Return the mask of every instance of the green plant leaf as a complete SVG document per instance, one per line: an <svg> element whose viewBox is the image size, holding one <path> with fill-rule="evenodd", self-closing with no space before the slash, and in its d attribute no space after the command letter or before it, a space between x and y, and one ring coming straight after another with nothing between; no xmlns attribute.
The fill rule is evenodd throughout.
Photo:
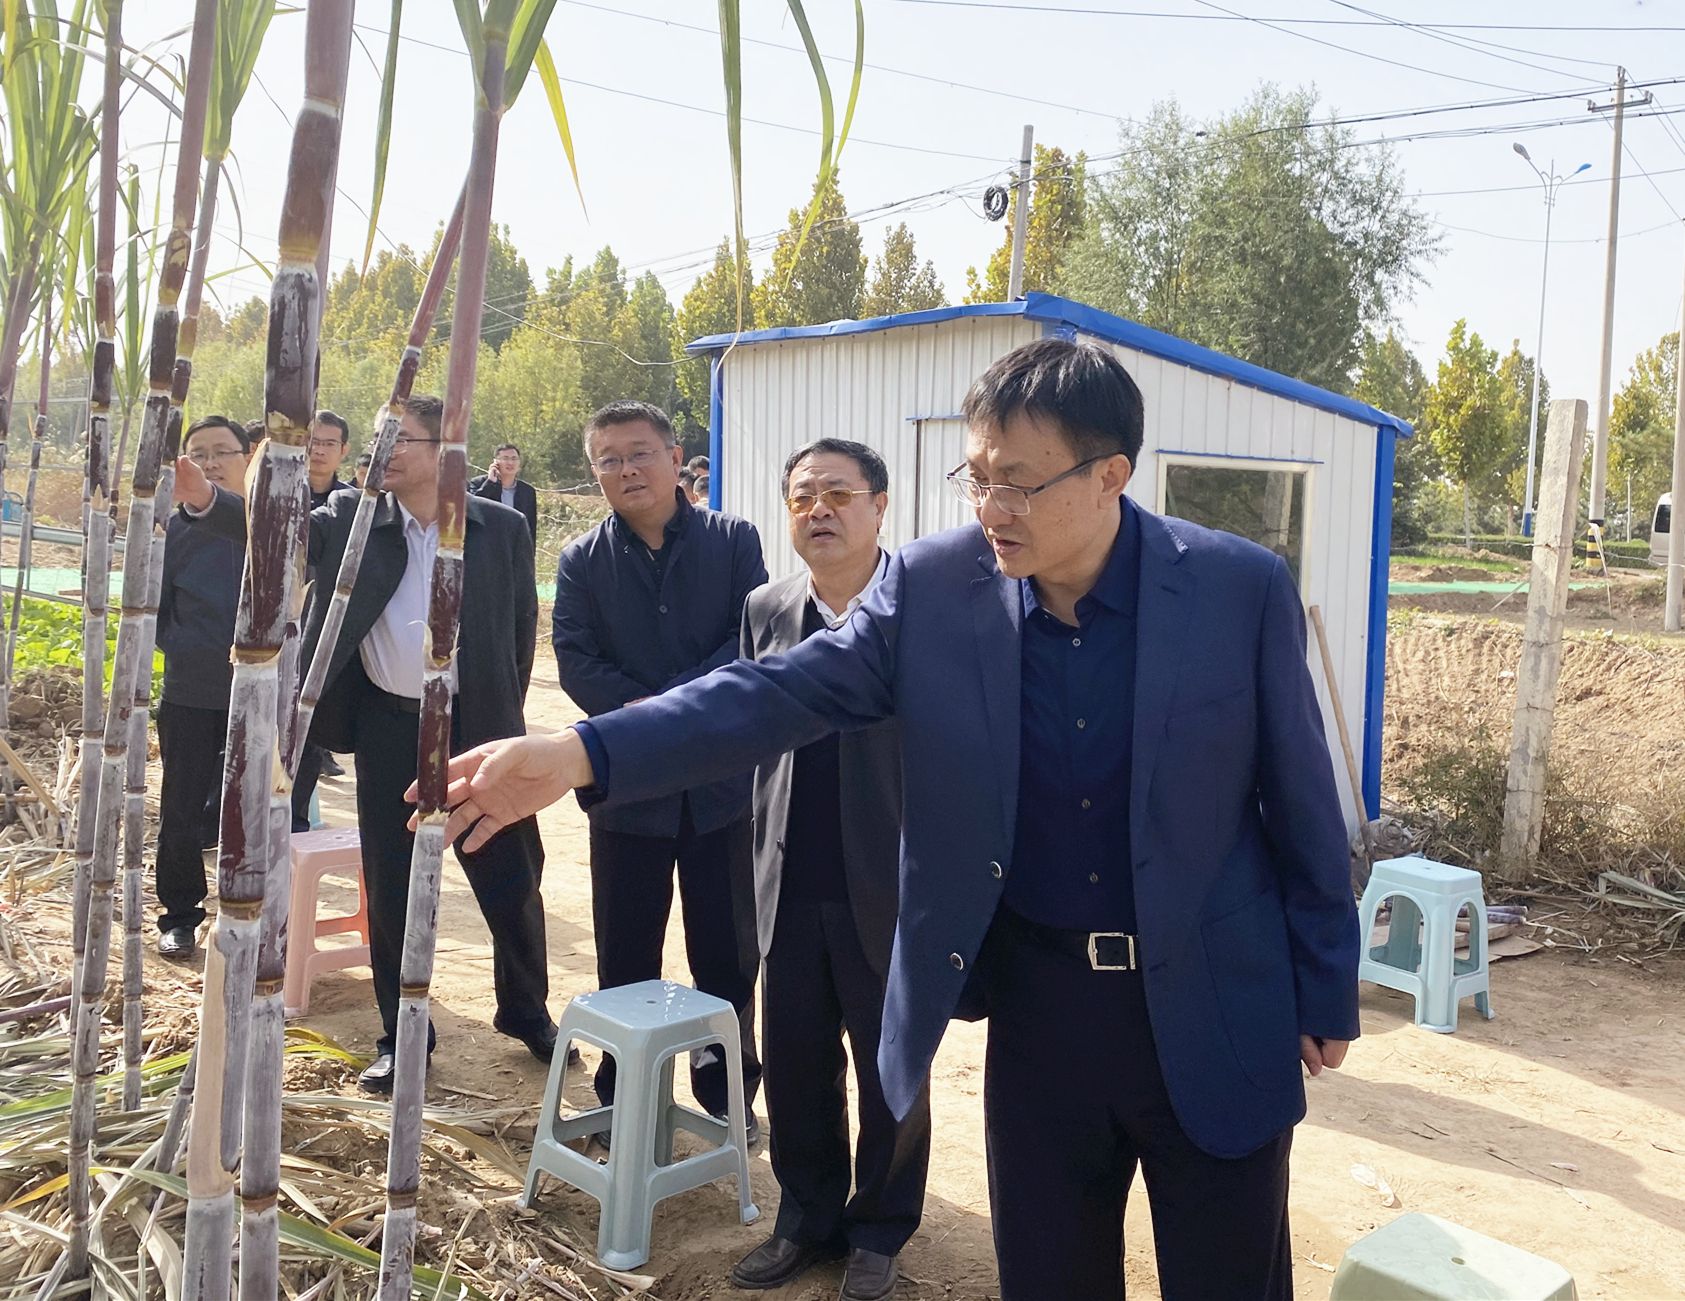
<svg viewBox="0 0 1685 1301"><path fill-rule="evenodd" d="M541 40L537 48L536 63L540 79L567 158L583 212L586 209L567 112L557 71L547 43Z"/></svg>
<svg viewBox="0 0 1685 1301"><path fill-rule="evenodd" d="M505 64L506 74L504 93L505 110L514 104L539 52L556 0L523 0L512 21Z"/></svg>
<svg viewBox="0 0 1685 1301"><path fill-rule="evenodd" d="M383 63L381 96L378 110L374 178L363 261L362 274L366 274L370 263L382 204L389 153L397 73L400 30L403 0L392 0L388 28L388 41Z"/></svg>
<svg viewBox="0 0 1685 1301"><path fill-rule="evenodd" d="M737 330L741 333L744 313L744 279L747 263L747 252L744 227L742 183L742 41L740 0L718 0L723 82L726 96L726 114L733 198L737 294Z"/></svg>

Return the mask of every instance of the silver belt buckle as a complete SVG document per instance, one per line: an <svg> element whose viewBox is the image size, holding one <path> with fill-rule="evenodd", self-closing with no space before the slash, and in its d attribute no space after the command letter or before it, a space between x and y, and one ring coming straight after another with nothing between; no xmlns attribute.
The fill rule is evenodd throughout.
<svg viewBox="0 0 1685 1301"><path fill-rule="evenodd" d="M1117 932L1095 932L1088 935L1087 950L1091 968L1096 971L1115 970L1135 970L1137 966L1136 951L1136 939L1133 934ZM1123 964L1100 962L1098 955L1098 943L1099 939L1119 939L1127 941L1128 961Z"/></svg>

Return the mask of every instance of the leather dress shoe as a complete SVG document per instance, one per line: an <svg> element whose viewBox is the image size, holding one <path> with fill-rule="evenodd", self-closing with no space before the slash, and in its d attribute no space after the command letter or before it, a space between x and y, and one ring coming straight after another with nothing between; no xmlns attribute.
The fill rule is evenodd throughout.
<svg viewBox="0 0 1685 1301"><path fill-rule="evenodd" d="M192 960L196 954L196 928L191 926L179 926L166 929L160 935L158 943L158 952L163 958L173 961L183 962Z"/></svg>
<svg viewBox="0 0 1685 1301"><path fill-rule="evenodd" d="M758 1145L762 1136L761 1124L751 1108L746 1115L746 1142L748 1147L752 1148ZM729 1126L729 1113L711 1113L714 1119Z"/></svg>
<svg viewBox="0 0 1685 1301"><path fill-rule="evenodd" d="M320 776L332 778L342 777L346 775L346 770L330 753L323 753L320 769Z"/></svg>
<svg viewBox="0 0 1685 1301"><path fill-rule="evenodd" d="M358 1086L361 1091L373 1094L388 1095L393 1092L395 1068L395 1061L392 1053L379 1053L358 1078Z"/></svg>
<svg viewBox="0 0 1685 1301"><path fill-rule="evenodd" d="M542 1025L523 1031L513 1031L494 1025L499 1032L519 1040L538 1061L547 1064L552 1062L558 1035L558 1026L547 1019ZM569 1062L578 1061L577 1047L570 1046Z"/></svg>
<svg viewBox="0 0 1685 1301"><path fill-rule="evenodd" d="M730 1271L730 1281L736 1287L747 1290L764 1290L779 1287L792 1281L815 1265L837 1259L843 1254L840 1246L830 1242L802 1244L774 1235L737 1262Z"/></svg>
<svg viewBox="0 0 1685 1301"><path fill-rule="evenodd" d="M895 1288L899 1277L897 1258L891 1255L885 1255L858 1248L849 1251L840 1297L842 1301L881 1301L891 1295Z"/></svg>

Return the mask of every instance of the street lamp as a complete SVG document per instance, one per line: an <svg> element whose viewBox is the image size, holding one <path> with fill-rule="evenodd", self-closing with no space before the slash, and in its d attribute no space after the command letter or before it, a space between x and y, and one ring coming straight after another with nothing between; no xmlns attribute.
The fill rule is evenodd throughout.
<svg viewBox="0 0 1685 1301"><path fill-rule="evenodd" d="M1532 169L1544 188L1546 200L1546 216L1537 344L1535 352L1530 416L1527 445L1526 483L1523 507L1523 536L1532 536L1535 496L1536 448L1542 372L1542 350L1544 334L1552 214L1556 191L1567 179L1589 169L1590 163L1583 163L1566 177L1555 173L1552 159L1549 171L1542 171L1533 162L1523 143L1515 142L1512 148Z"/></svg>

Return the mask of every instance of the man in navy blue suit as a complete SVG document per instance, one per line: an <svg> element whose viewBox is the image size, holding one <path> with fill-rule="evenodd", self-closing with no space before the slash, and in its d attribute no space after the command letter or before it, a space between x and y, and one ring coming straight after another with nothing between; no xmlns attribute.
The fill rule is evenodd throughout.
<svg viewBox="0 0 1685 1301"><path fill-rule="evenodd" d="M832 732L898 719L905 778L900 907L878 1057L886 1098L900 1116L917 1096L949 1017L989 1015L985 1107L992 1210L1003 1301L1122 1297L1122 1210L1135 1169L1144 1172L1165 1298L1288 1298L1292 1294L1287 1202L1291 1130L1306 1112L1302 1073L1339 1065L1357 1032L1357 934L1344 825L1307 662L1301 597L1283 560L1251 542L1146 512L1123 497L1144 437L1141 393L1112 353L1090 344L1045 338L996 361L966 397L967 459L949 478L976 511L979 525L912 542L894 557L880 586L840 631L759 662L740 661L651 700L555 735L496 742L453 760L451 836L471 828L468 847L574 788L587 800L635 800L746 768Z"/></svg>

